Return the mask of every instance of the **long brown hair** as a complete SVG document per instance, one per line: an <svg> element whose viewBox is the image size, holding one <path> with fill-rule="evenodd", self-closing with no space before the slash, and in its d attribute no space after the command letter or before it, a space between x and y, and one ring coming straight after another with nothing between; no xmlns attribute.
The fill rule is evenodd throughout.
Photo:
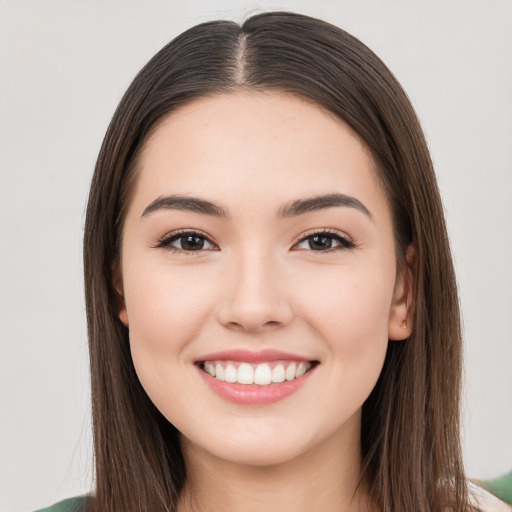
<svg viewBox="0 0 512 512"><path fill-rule="evenodd" d="M323 21L294 13L274 12L252 16L241 25L223 20L196 25L170 42L140 71L120 102L106 134L96 165L88 203L84 242L85 285L92 378L92 402L95 456L96 488L92 508L110 512L175 511L186 476L177 430L160 414L139 383L130 355L127 329L118 321L113 272L118 256L123 219L137 173L137 157L146 139L166 114L196 98L243 89L286 91L316 103L342 119L355 131L372 154L393 214L398 266L405 264L404 253L410 243L416 248L414 322L414 333L405 342L390 341L385 364L377 385L363 406L362 427L363 481L368 484L375 499L383 511L469 511L459 436L459 398L461 379L461 335L457 291L440 196L424 135L408 98L391 72L373 52L351 35Z"/></svg>

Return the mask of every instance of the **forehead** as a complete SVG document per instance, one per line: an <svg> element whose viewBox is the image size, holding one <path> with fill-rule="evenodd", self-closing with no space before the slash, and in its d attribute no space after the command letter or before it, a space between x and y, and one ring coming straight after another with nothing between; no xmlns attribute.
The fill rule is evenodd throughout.
<svg viewBox="0 0 512 512"><path fill-rule="evenodd" d="M212 196L219 201L235 203L237 197L245 208L256 202L259 197L283 202L292 197L309 196L336 191L382 202L385 198L375 173L375 167L368 151L361 141L345 123L316 104L286 93L245 91L207 97L195 100L166 116L149 137L140 155L138 163L137 196L143 195L147 204L159 195L178 193Z"/></svg>

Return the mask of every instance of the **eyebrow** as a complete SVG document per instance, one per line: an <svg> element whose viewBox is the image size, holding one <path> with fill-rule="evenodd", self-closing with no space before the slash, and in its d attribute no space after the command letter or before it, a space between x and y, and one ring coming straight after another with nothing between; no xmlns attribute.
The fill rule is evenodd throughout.
<svg viewBox="0 0 512 512"><path fill-rule="evenodd" d="M148 205L143 212L141 217L145 217L154 212L161 209L170 210L183 210L216 217L227 218L229 214L223 208L210 201L194 197L172 195L170 196L161 196Z"/></svg>
<svg viewBox="0 0 512 512"><path fill-rule="evenodd" d="M330 194L301 199L294 200L284 205L278 210L277 218L280 219L290 218L308 213L327 209L335 207L346 207L353 208L362 212L371 219L373 218L370 212L363 203L354 197L339 193ZM187 211L222 218L228 218L229 214L224 208L210 201L196 197L171 195L159 197L146 207L141 217L145 217L158 210L178 210Z"/></svg>
<svg viewBox="0 0 512 512"><path fill-rule="evenodd" d="M337 207L345 207L354 208L360 211L372 219L371 213L361 201L354 197L339 193L334 193L303 199L295 200L285 205L279 209L277 216L282 219L296 216L311 212Z"/></svg>

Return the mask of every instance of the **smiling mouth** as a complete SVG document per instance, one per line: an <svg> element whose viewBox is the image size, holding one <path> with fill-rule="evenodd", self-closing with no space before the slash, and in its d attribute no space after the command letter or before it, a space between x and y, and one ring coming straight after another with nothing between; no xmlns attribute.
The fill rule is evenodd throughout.
<svg viewBox="0 0 512 512"><path fill-rule="evenodd" d="M236 361L213 360L211 361L203 361L199 363L201 369L212 377L219 381L247 385L254 385L264 386L292 381L301 377L317 365L319 361L276 361L256 363L252 363Z"/></svg>

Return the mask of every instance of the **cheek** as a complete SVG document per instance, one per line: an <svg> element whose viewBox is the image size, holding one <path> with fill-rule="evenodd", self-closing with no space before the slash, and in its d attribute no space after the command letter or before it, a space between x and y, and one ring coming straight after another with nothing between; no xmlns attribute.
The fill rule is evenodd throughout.
<svg viewBox="0 0 512 512"><path fill-rule="evenodd" d="M323 367L325 379L332 384L325 387L322 395L319 399L333 428L344 422L360 408L372 391L382 371L388 345L388 321L393 285L389 280L383 280L378 276L384 274L367 269L363 272L355 272L353 267L350 272L339 272L335 280L332 276L324 280L319 277L310 281L302 294L303 300L303 315L314 328L313 332L324 346L323 358L326 363Z"/></svg>
<svg viewBox="0 0 512 512"><path fill-rule="evenodd" d="M190 348L208 323L214 294L213 283L209 285L191 266L178 269L165 265L147 265L134 259L125 263L124 286L128 316L130 347L133 363L140 382L153 403L171 421L178 426L181 418L186 417L191 404L183 403L183 388L193 389L195 383L191 381L190 362Z"/></svg>
<svg viewBox="0 0 512 512"><path fill-rule="evenodd" d="M130 333L136 338L159 345L167 346L172 338L182 339L193 334L194 329L200 325L199 319L206 314L211 300L211 292L202 280L197 278L191 269L182 269L178 272L168 269L156 267L145 270L139 265L137 272L132 271L129 266L125 275L129 277L124 283Z"/></svg>
<svg viewBox="0 0 512 512"><path fill-rule="evenodd" d="M382 269L366 267L359 272L356 268L340 268L338 272L334 272L330 269L329 274L312 276L305 282L301 292L303 316L308 319L320 336L326 343L326 347L334 361L338 360L351 371L356 368L353 364L357 359L358 367L370 369L381 364L387 348L388 338L388 322L394 285L394 281L390 277L394 273L384 273Z"/></svg>
<svg viewBox="0 0 512 512"><path fill-rule="evenodd" d="M197 337L207 320L212 302L212 290L193 272L192 267L181 268L179 272L169 267L137 265L135 261L126 263L124 286L129 327L130 346L133 360L138 376L146 390L166 388L169 377L169 364L173 364L176 372L190 363L186 359L188 344Z"/></svg>
<svg viewBox="0 0 512 512"><path fill-rule="evenodd" d="M377 267L364 266L339 267L338 269L326 268L325 271L302 273L302 299L307 301L309 308L314 308L324 322L336 322L342 319L361 325L365 320L372 322L386 320L390 309L394 286L393 275L393 269L386 271Z"/></svg>

